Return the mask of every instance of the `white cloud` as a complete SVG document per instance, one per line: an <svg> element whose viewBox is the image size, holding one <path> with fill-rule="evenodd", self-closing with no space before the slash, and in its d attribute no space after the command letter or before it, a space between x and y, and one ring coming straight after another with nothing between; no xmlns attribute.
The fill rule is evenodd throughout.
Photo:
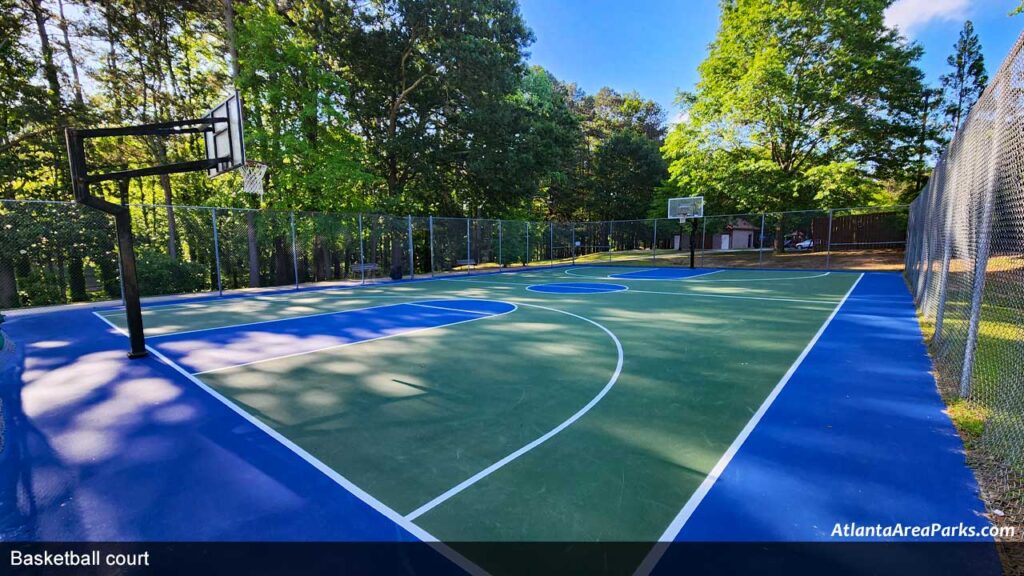
<svg viewBox="0 0 1024 576"><path fill-rule="evenodd" d="M885 11L885 23L892 28L898 28L905 35L909 37L919 28L933 21L941 21L954 22L966 19L971 0L898 0Z"/></svg>

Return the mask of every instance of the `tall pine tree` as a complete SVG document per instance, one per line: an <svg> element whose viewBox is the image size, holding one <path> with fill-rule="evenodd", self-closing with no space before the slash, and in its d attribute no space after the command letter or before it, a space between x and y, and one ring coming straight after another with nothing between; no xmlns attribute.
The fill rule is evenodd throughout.
<svg viewBox="0 0 1024 576"><path fill-rule="evenodd" d="M948 122L948 130L951 135L959 129L973 105L981 95L988 81L980 42L971 21L967 19L954 46L955 52L947 58L948 65L952 68L950 72L941 76L940 80L945 100L944 113Z"/></svg>

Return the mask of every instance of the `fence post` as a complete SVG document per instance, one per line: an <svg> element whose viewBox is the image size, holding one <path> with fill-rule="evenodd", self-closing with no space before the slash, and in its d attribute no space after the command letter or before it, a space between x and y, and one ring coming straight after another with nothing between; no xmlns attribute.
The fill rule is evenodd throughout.
<svg viewBox="0 0 1024 576"><path fill-rule="evenodd" d="M118 252L117 264L118 266L118 274L121 297L122 306L127 306L125 293L124 286L124 279L123 270L120 258L120 253Z"/></svg>
<svg viewBox="0 0 1024 576"><path fill-rule="evenodd" d="M702 216L702 222L701 245L701 268L704 268L704 263L706 248L706 227L707 217Z"/></svg>
<svg viewBox="0 0 1024 576"><path fill-rule="evenodd" d="M223 295L221 264L219 249L219 234L217 222L217 209L213 207L211 214L212 214L213 236L213 243L215 262L215 267L217 279L217 288L219 295Z"/></svg>
<svg viewBox="0 0 1024 576"><path fill-rule="evenodd" d="M407 215L407 229L409 261L409 265L410 279L414 279L415 275L414 268L415 266L414 249L412 215Z"/></svg>
<svg viewBox="0 0 1024 576"><path fill-rule="evenodd" d="M294 281L296 290L299 288L299 278L298 267L297 250L296 229L295 224L294 211L290 211L290 225L292 246Z"/></svg>
<svg viewBox="0 0 1024 576"><path fill-rule="evenodd" d="M524 266L528 265L530 260L529 243L529 226L530 224L528 220L525 224L525 234L526 244L525 259Z"/></svg>
<svg viewBox="0 0 1024 576"><path fill-rule="evenodd" d="M941 342L944 318L944 311L946 299L946 291L951 255L951 234L949 228L949 219L947 215L946 222L942 266L940 272L939 281L938 300L936 304L937 308L934 331L932 339L932 343L936 344ZM947 213L953 212L947 208Z"/></svg>
<svg viewBox="0 0 1024 576"><path fill-rule="evenodd" d="M365 284L365 265L364 252L363 229L363 217L361 212L358 216L359 240L360 264L361 284Z"/></svg>
<svg viewBox="0 0 1024 576"><path fill-rule="evenodd" d="M761 219L759 237L759 248L758 252L759 256L759 268L763 268L763 247L764 237L765 217L765 213L761 213Z"/></svg>
<svg viewBox="0 0 1024 576"><path fill-rule="evenodd" d="M549 265L552 266L554 265L553 242L553 222L549 222Z"/></svg>
<svg viewBox="0 0 1024 576"><path fill-rule="evenodd" d="M499 251L498 257L499 269L504 267L503 257L502 234L502 220L498 220L498 245Z"/></svg>
<svg viewBox="0 0 1024 576"><path fill-rule="evenodd" d="M829 210L828 230L826 250L826 270L830 270L830 261L831 243L832 233L833 219L833 215L834 209Z"/></svg>
<svg viewBox="0 0 1024 576"><path fill-rule="evenodd" d="M575 223L570 222L571 238L570 246L572 262L572 265L575 265L576 246L575 235Z"/></svg>
<svg viewBox="0 0 1024 576"><path fill-rule="evenodd" d="M936 303L935 320L935 332L932 336L932 343L938 343L942 341L942 322L946 314L946 281L949 277L949 261L952 250L950 241L951 235L947 226L945 233L946 238L942 248L942 269L939 273L939 295Z"/></svg>
<svg viewBox="0 0 1024 576"><path fill-rule="evenodd" d="M652 261L656 260L657 240L657 224L658 220L654 219L653 235L652 252Z"/></svg>
<svg viewBox="0 0 1024 576"><path fill-rule="evenodd" d="M605 259L609 261L612 259L611 255L612 249L611 245L612 241L614 225L614 221L609 221L608 226L608 236L606 239L607 250Z"/></svg>
<svg viewBox="0 0 1024 576"><path fill-rule="evenodd" d="M434 271L433 267L434 263L434 244L433 221L433 215L428 216L429 240L429 244L430 262L429 270L432 278L434 275Z"/></svg>
<svg viewBox="0 0 1024 576"><path fill-rule="evenodd" d="M468 273L472 273L473 265L469 262L472 261L471 252L471 219L467 217L466 222L466 247L467 251L466 253L467 259Z"/></svg>
<svg viewBox="0 0 1024 576"><path fill-rule="evenodd" d="M973 364L981 313L981 302L984 289L989 247L991 208L992 199L986 199L982 214L982 221L978 231L979 235L978 250L975 264L973 288L968 332L960 384L960 396L964 398L969 397L971 390L971 381Z"/></svg>

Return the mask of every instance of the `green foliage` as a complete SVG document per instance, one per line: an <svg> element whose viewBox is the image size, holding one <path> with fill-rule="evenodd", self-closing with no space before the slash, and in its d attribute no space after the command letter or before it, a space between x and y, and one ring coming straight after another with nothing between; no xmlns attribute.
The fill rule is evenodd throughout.
<svg viewBox="0 0 1024 576"><path fill-rule="evenodd" d="M238 5L238 43L240 67L239 86L244 96L247 116L246 136L247 156L267 164L269 168L264 186L266 201L273 207L309 210L358 210L367 208L354 192L363 186L375 182L374 176L363 169L365 158L362 142L354 135L343 104L349 96L348 87L336 65L337 56L323 40L323 26L336 16L332 3L310 1L289 3L285 12L283 5L269 1Z"/></svg>
<svg viewBox="0 0 1024 576"><path fill-rule="evenodd" d="M597 151L594 159L595 190L590 213L599 219L606 220L629 218L644 214L647 208L652 202L654 191L667 175L665 162L660 152L657 142L638 132L630 130L615 132Z"/></svg>
<svg viewBox="0 0 1024 576"><path fill-rule="evenodd" d="M501 157L516 148L521 118L511 98L517 89L523 73L523 49L532 40L513 0L458 0L442 3L430 0L376 0L353 6L351 15L341 15L330 23L334 39L329 49L344 66L343 76L352 88L346 106L365 142L371 167L384 183L375 191L375 208L387 211L417 209L443 213L464 213L481 207L487 212L499 211L514 198L522 201L522 189L513 186L500 170L518 167L505 165ZM483 198L473 192L482 188L488 191Z"/></svg>
<svg viewBox="0 0 1024 576"><path fill-rule="evenodd" d="M67 286L59 281L60 277L52 274L50 270L43 268L31 268L27 275L20 278L18 283L21 306L42 306L63 304L67 303L66 291Z"/></svg>
<svg viewBox="0 0 1024 576"><path fill-rule="evenodd" d="M27 29L15 11L15 0L0 0L0 83L0 132L0 198L12 198L27 184L25 174L40 169L43 159L36 153L20 143L33 140L32 134L40 128L37 123L45 118L44 91L31 82L38 71L36 64L29 57L30 52L22 39Z"/></svg>
<svg viewBox="0 0 1024 576"><path fill-rule="evenodd" d="M914 65L921 48L906 44L883 23L884 0L832 0L823 3L806 0L727 0L722 3L722 22L707 59L699 66L701 77L695 93L680 95L689 119L675 127L663 150L670 162L671 184L675 194L702 194L710 198L709 209L777 210L821 207L840 194L848 203L870 202L878 187L871 180L902 179L919 148L916 141L923 75ZM855 186L839 194L839 186Z"/></svg>
<svg viewBox="0 0 1024 576"><path fill-rule="evenodd" d="M173 258L162 252L149 250L140 250L137 255L137 263L140 291L143 296L188 293L211 289L206 276L207 270L203 264L183 261Z"/></svg>

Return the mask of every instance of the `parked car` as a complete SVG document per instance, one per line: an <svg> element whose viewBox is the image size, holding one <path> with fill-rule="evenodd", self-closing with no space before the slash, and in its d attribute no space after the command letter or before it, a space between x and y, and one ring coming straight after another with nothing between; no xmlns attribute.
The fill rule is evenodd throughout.
<svg viewBox="0 0 1024 576"><path fill-rule="evenodd" d="M793 246L795 250L801 251L810 250L814 247L814 242L812 239L808 239L797 243Z"/></svg>

